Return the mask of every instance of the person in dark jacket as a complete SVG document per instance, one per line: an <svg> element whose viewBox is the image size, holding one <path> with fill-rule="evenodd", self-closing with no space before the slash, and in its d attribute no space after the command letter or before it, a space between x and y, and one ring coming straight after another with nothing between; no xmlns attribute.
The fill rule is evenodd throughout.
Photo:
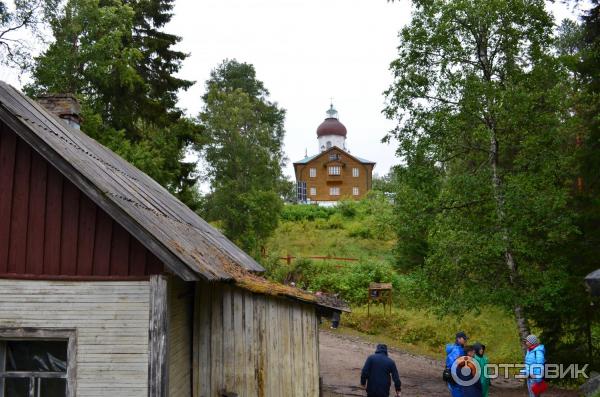
<svg viewBox="0 0 600 397"><path fill-rule="evenodd" d="M462 386L463 397L482 397L481 373L474 363L475 350L473 346L466 346L464 349L466 355L458 359L463 361L461 361L458 367L457 376L462 382L466 382Z"/></svg>
<svg viewBox="0 0 600 397"><path fill-rule="evenodd" d="M387 346L384 344L377 345L375 354L368 357L361 372L361 386L364 388L366 384L367 397L389 397L389 393L391 384L391 380L393 380L395 387L397 397L401 396L401 383L398 371L395 363L388 355Z"/></svg>

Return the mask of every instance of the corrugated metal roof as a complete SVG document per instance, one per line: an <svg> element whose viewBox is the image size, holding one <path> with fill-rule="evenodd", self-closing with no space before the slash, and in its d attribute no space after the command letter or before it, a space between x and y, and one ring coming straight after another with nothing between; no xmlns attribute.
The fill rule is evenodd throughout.
<svg viewBox="0 0 600 397"><path fill-rule="evenodd" d="M0 105L40 140L39 147L32 146L43 155L57 155L73 167L73 179L85 178L81 181L71 181L81 188L81 183L90 183L104 195L104 204L121 209L124 217L129 217L123 226L151 250L164 249L178 259L180 263L164 263L177 274L191 274L181 269L179 273L176 267L184 265L194 273L208 280L235 280L234 274L226 269L236 266L248 272L264 272L263 268L252 258L148 176L110 150L78 130L68 127L36 103L6 83L0 82ZM155 241L151 244L145 237L151 236ZM142 230L148 233L141 236L136 231Z"/></svg>

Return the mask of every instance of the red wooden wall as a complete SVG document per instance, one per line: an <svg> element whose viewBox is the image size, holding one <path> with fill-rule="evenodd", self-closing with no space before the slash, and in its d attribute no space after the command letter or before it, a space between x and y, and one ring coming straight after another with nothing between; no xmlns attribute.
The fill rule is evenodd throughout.
<svg viewBox="0 0 600 397"><path fill-rule="evenodd" d="M140 243L69 181L6 126L0 122L0 277L21 276L56 278L122 278L141 277L162 272L164 267L161 262Z"/></svg>

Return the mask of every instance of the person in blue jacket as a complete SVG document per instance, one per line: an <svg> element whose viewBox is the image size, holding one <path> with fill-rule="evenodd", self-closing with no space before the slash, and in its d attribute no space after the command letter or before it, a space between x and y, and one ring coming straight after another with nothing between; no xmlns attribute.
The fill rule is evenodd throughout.
<svg viewBox="0 0 600 397"><path fill-rule="evenodd" d="M460 357L465 356L464 346L468 338L464 331L456 333L455 344L448 344L446 347L446 358L445 365L447 369L451 369L454 362ZM447 384L452 397L463 397L463 392L461 386L455 382L450 381Z"/></svg>
<svg viewBox="0 0 600 397"><path fill-rule="evenodd" d="M393 380L397 397L401 396L401 383L398 371L395 362L388 356L387 345L378 343L375 354L370 355L367 359L361 372L361 386L366 389L368 397L389 397L391 382L390 378Z"/></svg>
<svg viewBox="0 0 600 397"><path fill-rule="evenodd" d="M535 384L543 382L545 373L544 367L545 361L545 347L539 341L536 335L530 335L526 337L525 343L527 347L524 363L525 367L522 371L527 378L527 385L530 397L537 397L542 394L536 394L532 389Z"/></svg>

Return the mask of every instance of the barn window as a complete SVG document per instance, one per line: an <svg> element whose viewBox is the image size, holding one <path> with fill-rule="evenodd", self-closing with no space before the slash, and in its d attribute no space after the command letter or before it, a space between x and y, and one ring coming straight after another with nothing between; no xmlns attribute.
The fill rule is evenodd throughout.
<svg viewBox="0 0 600 397"><path fill-rule="evenodd" d="M352 172L353 177L359 177L359 168L354 168L353 167Z"/></svg>
<svg viewBox="0 0 600 397"><path fill-rule="evenodd" d="M330 195L333 196L339 196L340 194L340 188L338 187L330 187Z"/></svg>
<svg viewBox="0 0 600 397"><path fill-rule="evenodd" d="M0 329L0 396L11 397L69 397L74 395L73 389L74 359L74 331L18 329Z"/></svg>
<svg viewBox="0 0 600 397"><path fill-rule="evenodd" d="M309 173L311 178L315 178L316 176L317 171L316 168L310 168Z"/></svg>
<svg viewBox="0 0 600 397"><path fill-rule="evenodd" d="M339 166L331 166L328 168L329 174L330 175L341 175L341 167Z"/></svg>

